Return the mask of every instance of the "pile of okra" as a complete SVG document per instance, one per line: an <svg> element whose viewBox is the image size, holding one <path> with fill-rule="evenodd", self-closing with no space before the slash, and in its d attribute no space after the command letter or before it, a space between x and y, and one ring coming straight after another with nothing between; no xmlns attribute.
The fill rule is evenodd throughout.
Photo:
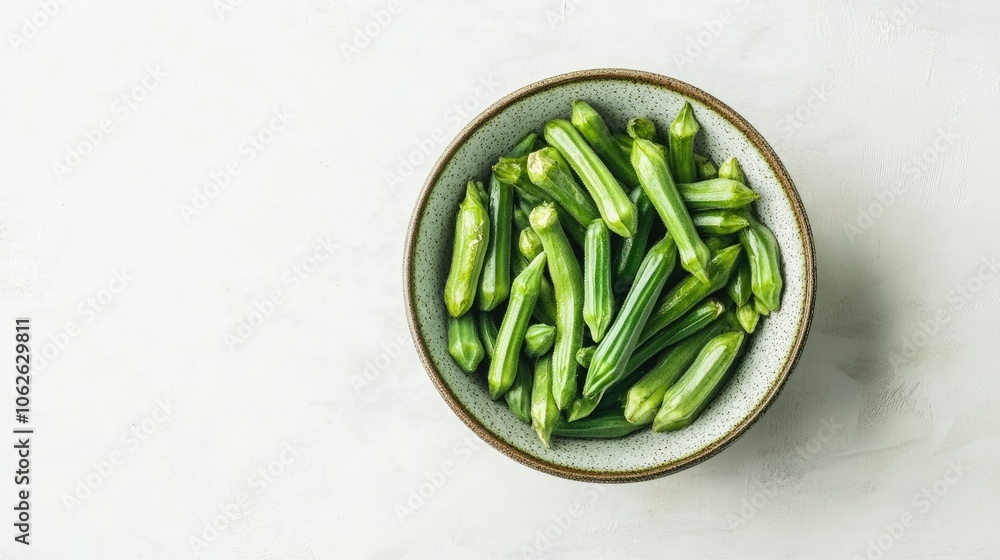
<svg viewBox="0 0 1000 560"><path fill-rule="evenodd" d="M488 187L471 180L457 212L451 268L443 292L449 316L449 352L464 372L484 374L491 399L504 398L514 416L531 425L546 448L553 437L617 438L650 426L657 432L677 430L690 425L717 394L762 316L778 310L782 286L779 248L773 233L758 220L751 204L760 197L749 186L735 157L718 165L693 150L700 127L688 102L663 135L648 117L630 118L624 133L613 133L599 113L583 100L572 102L571 120L555 119L544 125L543 141L530 132L493 166Z"/></svg>

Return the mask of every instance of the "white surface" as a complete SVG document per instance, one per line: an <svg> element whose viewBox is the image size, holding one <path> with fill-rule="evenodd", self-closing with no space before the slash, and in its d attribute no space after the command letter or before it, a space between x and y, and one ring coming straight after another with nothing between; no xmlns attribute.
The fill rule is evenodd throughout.
<svg viewBox="0 0 1000 560"><path fill-rule="evenodd" d="M212 2L70 2L15 51L9 39L41 7L33 0L3 4L0 237L5 359L13 362L13 316L33 317L36 356L50 335L77 333L34 377L33 546L12 542L13 441L2 442L3 558L195 558L191 543L217 517L226 525L196 557L225 559L398 558L522 558L539 547L547 558L596 558L602 548L630 558L995 558L1000 553L996 341L1000 278L980 265L999 256L995 160L1000 15L983 2L721 1L680 3L551 1L402 3L367 46L346 57L343 48L389 2L245 1L220 18ZM609 487L581 485L528 470L477 441L439 399L418 363L406 334L401 292L401 252L406 222L430 162L471 115L510 90L555 73L600 66L632 67L677 76L729 102L776 145L810 212L819 258L819 297L813 331L798 370L765 418L732 447L703 465L655 482ZM105 118L112 128L98 147L60 181L51 166ZM232 159L240 173L188 222L180 210ZM232 353L224 338L277 290L280 302ZM294 116L258 154L241 146L282 108ZM432 154L391 187L385 177L421 146ZM127 110L117 99L159 67L142 100ZM1 390L0 430L13 428L11 374ZM71 511L63 503L89 475L101 484ZM855 231L848 229L880 194L886 202ZM107 287L119 290L99 312L87 303ZM312 253L326 239L334 254L313 268ZM107 478L94 472L116 452L122 461ZM400 510L421 489L426 496L411 513ZM123 434L145 422L145 440Z"/></svg>

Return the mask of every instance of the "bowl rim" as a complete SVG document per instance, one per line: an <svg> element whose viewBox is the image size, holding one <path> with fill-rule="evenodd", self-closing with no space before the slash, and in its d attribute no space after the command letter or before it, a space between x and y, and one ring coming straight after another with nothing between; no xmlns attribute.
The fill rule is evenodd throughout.
<svg viewBox="0 0 1000 560"><path fill-rule="evenodd" d="M752 125L726 104L701 89L674 78L651 72L619 68L598 68L560 74L531 83L501 98L472 119L453 139L436 162L427 177L410 220L404 256L404 279L407 317L410 333L423 366L435 387L452 410L478 437L511 459L545 473L582 482L619 483L644 481L675 473L703 462L729 446L754 425L775 400L798 363L812 323L816 294L816 268L814 242L809 222L798 193L787 171L770 145ZM424 212L432 190L455 153L477 129L509 106L539 92L575 82L604 80L631 81L663 87L700 102L714 110L743 133L761 154L774 173L790 202L801 233L805 263L805 299L802 310L803 318L790 354L777 378L762 401L742 422L713 443L687 457L645 469L633 471L590 471L551 463L518 449L489 430L453 395L434 364L416 316L414 265L417 237Z"/></svg>

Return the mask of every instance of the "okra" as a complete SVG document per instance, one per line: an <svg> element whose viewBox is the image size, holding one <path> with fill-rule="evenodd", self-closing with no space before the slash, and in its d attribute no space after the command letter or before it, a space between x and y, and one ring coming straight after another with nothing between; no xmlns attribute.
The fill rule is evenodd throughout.
<svg viewBox="0 0 1000 560"><path fill-rule="evenodd" d="M709 279L707 283L689 275L682 279L671 291L666 294L656 310L649 318L640 337L640 344L650 340L655 334L681 317L706 297L724 287L727 283L734 268L741 251L741 245L733 245L717 252L710 261L707 271Z"/></svg>
<svg viewBox="0 0 1000 560"><path fill-rule="evenodd" d="M653 121L644 117L635 117L628 120L626 127L626 133L631 138L641 138L647 140L654 141L656 136L656 127ZM631 144L629 147L627 154L631 152Z"/></svg>
<svg viewBox="0 0 1000 560"><path fill-rule="evenodd" d="M552 366L552 389L554 400L561 411L571 404L577 388L576 374L577 370L576 353L582 346L583 334L583 280L580 266L563 230L560 217L555 207L550 204L544 204L535 208L529 216L532 227L539 237L548 256L548 269L554 288L557 307L556 325L556 340L553 347Z"/></svg>
<svg viewBox="0 0 1000 560"><path fill-rule="evenodd" d="M731 209L743 207L759 199L760 195L743 184L733 180L720 178L703 181L677 184L677 188L686 206L692 210Z"/></svg>
<svg viewBox="0 0 1000 560"><path fill-rule="evenodd" d="M603 221L596 218L588 227L584 249L584 298L583 317L590 330L591 336L595 343L601 341L614 316L614 299L611 286L610 245L610 233Z"/></svg>
<svg viewBox="0 0 1000 560"><path fill-rule="evenodd" d="M528 213L519 204L513 208L513 220L515 225L518 230L522 231L526 228L530 228L530 223L528 220Z"/></svg>
<svg viewBox="0 0 1000 560"><path fill-rule="evenodd" d="M576 356L576 360L579 365L584 368L589 368L596 350L596 346L586 346L577 351Z"/></svg>
<svg viewBox="0 0 1000 560"><path fill-rule="evenodd" d="M555 328L547 324L538 323L528 327L526 332L524 341L526 353L529 357L536 358L548 352L551 348L555 339Z"/></svg>
<svg viewBox="0 0 1000 560"><path fill-rule="evenodd" d="M728 319L720 317L714 320L700 332L669 348L649 371L629 389L626 399L625 410L625 418L629 421L640 425L650 423L660 409L666 392L681 376L695 360L701 350L710 341L722 334L733 331L733 328Z"/></svg>
<svg viewBox="0 0 1000 560"><path fill-rule="evenodd" d="M635 139L631 158L640 179L640 184L664 223L676 243L682 267L704 282L709 282L706 270L711 254L696 230L690 215L673 181L663 153L649 140Z"/></svg>
<svg viewBox="0 0 1000 560"><path fill-rule="evenodd" d="M615 139L621 149L630 155L634 140L629 134L616 134Z"/></svg>
<svg viewBox="0 0 1000 560"><path fill-rule="evenodd" d="M515 279L512 285L508 305L497 336L496 345L488 374L488 382L491 399L496 400L508 390L516 378L518 360L528 323L538 295L546 261L546 255L542 252Z"/></svg>
<svg viewBox="0 0 1000 560"><path fill-rule="evenodd" d="M751 287L751 276L749 263L744 259L740 259L734 274L733 273L727 286L727 292L737 306L743 306L748 303L752 294Z"/></svg>
<svg viewBox="0 0 1000 560"><path fill-rule="evenodd" d="M539 295L534 309L532 315L538 322L546 324L554 324L556 319L556 307L554 289L547 277L543 276L540 284ZM530 264L530 260L525 257L519 250L514 256L512 267L512 271L515 276L519 274Z"/></svg>
<svg viewBox="0 0 1000 560"><path fill-rule="evenodd" d="M491 360L494 355L498 330L494 320L490 314L486 312L477 313L478 322L477 326L481 341L484 348L486 357Z"/></svg>
<svg viewBox="0 0 1000 560"><path fill-rule="evenodd" d="M451 267L444 289L444 300L450 315L457 318L465 314L472 306L478 290L480 276L485 259L490 233L490 222L485 193L481 182L468 181L466 195L459 207L456 220Z"/></svg>
<svg viewBox="0 0 1000 560"><path fill-rule="evenodd" d="M780 298L783 285L780 266L780 250L777 240L771 231L748 212L746 216L750 224L748 228L740 231L740 238L747 255L751 273L751 288L753 293L765 308L770 311L777 311L780 305Z"/></svg>
<svg viewBox="0 0 1000 560"><path fill-rule="evenodd" d="M622 437L643 429L646 426L638 426L625 420L621 409L615 409L600 413L582 420L572 421L559 421L553 431L553 435L571 438L608 439Z"/></svg>
<svg viewBox="0 0 1000 560"><path fill-rule="evenodd" d="M547 142L558 150L571 167L581 179L597 206L600 214L609 229L624 237L630 237L636 232L637 218L635 206L629 199L611 172L571 123L560 118L546 123L544 135Z"/></svg>
<svg viewBox="0 0 1000 560"><path fill-rule="evenodd" d="M511 410L517 418L526 423L531 423L531 413L532 373L530 363L524 357L520 357L518 361L517 374L514 383L507 391L504 395L505 400Z"/></svg>
<svg viewBox="0 0 1000 560"><path fill-rule="evenodd" d="M600 218L599 210L591 197L576 181L569 166L558 151L550 146L529 154L526 163L526 169L529 180L568 212L577 222L585 226L594 220Z"/></svg>
<svg viewBox="0 0 1000 560"><path fill-rule="evenodd" d="M474 372L484 357L485 352L476 330L476 321L475 314L467 313L459 318L449 317L448 334L449 342L448 346L449 352L463 371L470 373Z"/></svg>
<svg viewBox="0 0 1000 560"><path fill-rule="evenodd" d="M694 362L677 382L669 388L663 398L663 403L654 420L653 430L657 432L677 430L690 425L711 401L721 387L739 351L745 337L744 332L730 332L718 336L709 341L700 352Z"/></svg>
<svg viewBox="0 0 1000 560"><path fill-rule="evenodd" d="M520 231L518 242L518 249L529 261L534 259L540 253L544 250L536 233L530 227Z"/></svg>
<svg viewBox="0 0 1000 560"><path fill-rule="evenodd" d="M698 231L703 234L708 235L725 235L735 233L749 226L749 223L745 217L736 212L715 209L717 210L705 210L692 213L692 219Z"/></svg>
<svg viewBox="0 0 1000 560"><path fill-rule="evenodd" d="M770 314L770 311L764 303L756 296L754 296L753 301L754 307L760 315L767 316Z"/></svg>
<svg viewBox="0 0 1000 560"><path fill-rule="evenodd" d="M631 238L624 238L621 243L620 249L614 262L614 290L618 293L626 292L630 288L647 249L650 232L657 214L643 188L641 186L634 188L629 198L636 205L638 218L636 233Z"/></svg>
<svg viewBox="0 0 1000 560"><path fill-rule="evenodd" d="M749 334L754 332L760 318L760 314L757 310L753 302L748 302L738 307L736 314L738 321L743 329Z"/></svg>
<svg viewBox="0 0 1000 560"><path fill-rule="evenodd" d="M694 156L694 140L701 127L694 118L693 109L689 102L685 102L684 106L668 129L670 161L670 168L677 183L686 183L695 182L697 175Z"/></svg>
<svg viewBox="0 0 1000 560"><path fill-rule="evenodd" d="M745 185L746 181L745 176L736 158L731 156L718 167L718 177L721 178L736 181Z"/></svg>
<svg viewBox="0 0 1000 560"><path fill-rule="evenodd" d="M672 236L668 235L651 248L641 266L636 279L625 300L606 337L598 346L584 383L583 397L596 397L601 395L606 389L624 376L626 366L634 350L648 317L654 308L668 276L675 265L677 257L677 250Z"/></svg>
<svg viewBox="0 0 1000 560"><path fill-rule="evenodd" d="M553 390L554 373L553 368L553 354L547 354L536 361L533 383L531 394L531 425L546 448L550 447L550 441L551 435L559 418L559 409L554 399Z"/></svg>
<svg viewBox="0 0 1000 560"><path fill-rule="evenodd" d="M617 143L600 114L584 101L575 99L572 103L571 122L606 164L610 171L621 181L630 187L638 186L638 180L636 173L629 160L629 154L623 151Z"/></svg>
<svg viewBox="0 0 1000 560"><path fill-rule="evenodd" d="M708 158L699 154L695 153L694 156L697 180L700 181L718 178L718 170L712 161Z"/></svg>
<svg viewBox="0 0 1000 560"><path fill-rule="evenodd" d="M665 349L699 332L725 312L725 306L715 298L708 298L697 305L681 319L659 332L647 341L638 346L632 355L626 367L626 372L633 372Z"/></svg>
<svg viewBox="0 0 1000 560"><path fill-rule="evenodd" d="M479 308L488 311L494 309L508 297L510 286L511 224L513 209L513 189L511 185L501 182L495 175L491 173L488 205L490 220L490 232L479 287ZM531 151L537 139L537 134L530 133L517 143L508 156L517 157Z"/></svg>

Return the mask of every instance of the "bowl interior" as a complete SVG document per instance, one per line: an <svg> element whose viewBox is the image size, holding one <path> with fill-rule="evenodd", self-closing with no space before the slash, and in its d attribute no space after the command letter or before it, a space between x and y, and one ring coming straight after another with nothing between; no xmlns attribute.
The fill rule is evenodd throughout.
<svg viewBox="0 0 1000 560"><path fill-rule="evenodd" d="M783 168L775 169L748 136L708 104L716 102L691 86L629 78L601 76L544 84L530 94L505 98L464 131L437 165L420 208L416 210L408 255L411 322L418 348L442 394L463 420L488 442L515 459L550 473L577 479L615 481L648 478L697 462L736 438L773 399L795 361L806 331L811 310L812 248L804 215L799 219L797 194L782 187ZM492 164L528 131L540 131L547 120L568 117L571 99L585 99L604 116L612 130L623 130L628 117L649 116L664 131L686 100L691 101L702 130L695 149L718 163L731 156L738 157L751 187L763 196L757 205L761 220L773 231L781 246L785 284L781 309L762 320L746 353L720 394L691 427L672 433L657 434L648 430L616 440L584 440L556 439L551 450L542 447L529 426L516 420L503 401L491 402L482 376L462 373L447 351L447 315L441 296L448 270L456 209L470 177L486 181Z"/></svg>

